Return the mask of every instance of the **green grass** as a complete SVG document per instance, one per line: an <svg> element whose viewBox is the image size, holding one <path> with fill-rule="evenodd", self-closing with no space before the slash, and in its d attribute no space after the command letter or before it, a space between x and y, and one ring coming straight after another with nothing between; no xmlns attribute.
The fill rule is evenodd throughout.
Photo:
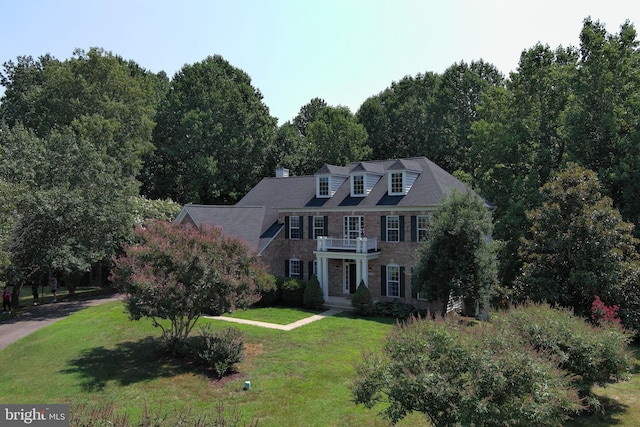
<svg viewBox="0 0 640 427"><path fill-rule="evenodd" d="M130 322L120 302L84 309L0 351L0 366L4 366L0 381L0 401L4 403L37 403L112 404L118 413L127 413L134 421L146 406L168 410L192 407L196 411L214 412L218 402L241 413L245 423L257 417L260 426L388 426L387 422L376 415L379 409L367 410L351 402L350 386L355 376L354 366L360 359L362 350L380 348L382 340L390 331L394 322L384 319L360 319L346 313L324 319L291 331L279 331L247 325L234 325L246 334L246 359L238 365L239 373L222 382L214 381L205 374L166 354L159 339L160 332L152 327L150 321ZM605 417L581 418L567 426L640 426L640 371L630 382L615 384L597 391L611 404L612 412ZM274 322L274 318L287 322L309 314L304 312L275 315L272 309L257 309L240 313L256 320ZM402 426L428 426L421 414L414 414L397 425ZM227 322L201 319L215 330L230 326ZM251 380L251 390L243 390L244 380Z"/></svg>
<svg viewBox="0 0 640 427"><path fill-rule="evenodd" d="M236 318L285 325L292 323L321 312L325 310L313 310L296 308L280 307L270 307L268 308L254 308L246 310L240 310L230 314L225 314L226 317Z"/></svg>

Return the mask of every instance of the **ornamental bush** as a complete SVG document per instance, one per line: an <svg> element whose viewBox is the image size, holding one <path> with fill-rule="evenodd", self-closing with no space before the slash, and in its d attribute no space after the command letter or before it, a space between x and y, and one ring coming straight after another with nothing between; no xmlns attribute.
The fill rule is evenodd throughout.
<svg viewBox="0 0 640 427"><path fill-rule="evenodd" d="M371 293L369 289L365 284L363 280L361 280L356 291L352 297L351 304L356 310L358 314L366 316L372 314L374 311L373 299Z"/></svg>
<svg viewBox="0 0 640 427"><path fill-rule="evenodd" d="M590 325L585 319L574 315L572 309L552 308L547 304L531 304L524 307L510 310L496 314L492 322L499 328L510 330L522 337L527 344L539 351L552 355L558 359L560 368L566 371L573 379L572 383L591 411L601 410L601 405L592 390L595 385L601 386L629 378L633 368L633 355L626 347L633 337L632 333L621 328L615 323L606 322L599 326Z"/></svg>
<svg viewBox="0 0 640 427"><path fill-rule="evenodd" d="M295 278L289 278L283 282L281 290L284 303L292 307L303 307L303 302L305 287L305 283L302 279L293 277Z"/></svg>
<svg viewBox="0 0 640 427"><path fill-rule="evenodd" d="M304 306L313 309L318 309L322 307L325 302L323 292L318 280L314 274L305 287L303 295L303 302Z"/></svg>
<svg viewBox="0 0 640 427"><path fill-rule="evenodd" d="M533 349L516 336L489 323L482 323L466 326L452 319L439 317L435 320L413 320L396 326L385 342L382 354L370 352L365 354L362 362L357 368L357 376L352 389L354 401L370 408L378 404L384 404L381 415L395 423L414 411L423 412L434 426L556 426L568 417L568 413L579 410L582 405L566 374L558 369L556 361Z"/></svg>
<svg viewBox="0 0 640 427"><path fill-rule="evenodd" d="M201 346L198 352L198 356L209 368L213 369L219 378L223 377L235 363L241 362L244 358L244 344L245 336L238 328L229 327L213 332L206 326L201 329L201 335L203 339Z"/></svg>

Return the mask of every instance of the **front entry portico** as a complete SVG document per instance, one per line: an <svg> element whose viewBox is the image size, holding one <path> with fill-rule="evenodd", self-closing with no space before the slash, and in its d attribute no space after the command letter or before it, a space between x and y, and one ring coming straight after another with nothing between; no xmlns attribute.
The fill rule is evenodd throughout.
<svg viewBox="0 0 640 427"><path fill-rule="evenodd" d="M329 296L329 260L343 260L343 269L347 262L350 269L355 267L355 275L351 274L350 278L355 280L355 287L357 287L362 280L368 288L368 281L369 261L378 258L380 254L376 247L367 242L367 238L349 239L341 239L344 243L339 246L328 244L327 237L319 237L317 250L313 252L316 255L317 265L318 280L323 291L323 295L326 300Z"/></svg>

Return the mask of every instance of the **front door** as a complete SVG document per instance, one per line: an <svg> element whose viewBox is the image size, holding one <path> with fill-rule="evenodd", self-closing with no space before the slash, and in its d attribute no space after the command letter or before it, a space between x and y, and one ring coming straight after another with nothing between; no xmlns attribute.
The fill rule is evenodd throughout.
<svg viewBox="0 0 640 427"><path fill-rule="evenodd" d="M357 288L356 277L356 264L352 261L344 261L344 294L354 294Z"/></svg>

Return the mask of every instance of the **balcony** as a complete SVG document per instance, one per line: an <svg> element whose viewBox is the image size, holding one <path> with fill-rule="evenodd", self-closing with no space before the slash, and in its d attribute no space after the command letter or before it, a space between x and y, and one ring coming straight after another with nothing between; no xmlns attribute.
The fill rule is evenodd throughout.
<svg viewBox="0 0 640 427"><path fill-rule="evenodd" d="M317 240L317 252L329 252L333 251L346 252L362 253L377 252L378 250L376 237L369 238L363 237L352 239L338 238L334 237L320 236Z"/></svg>

